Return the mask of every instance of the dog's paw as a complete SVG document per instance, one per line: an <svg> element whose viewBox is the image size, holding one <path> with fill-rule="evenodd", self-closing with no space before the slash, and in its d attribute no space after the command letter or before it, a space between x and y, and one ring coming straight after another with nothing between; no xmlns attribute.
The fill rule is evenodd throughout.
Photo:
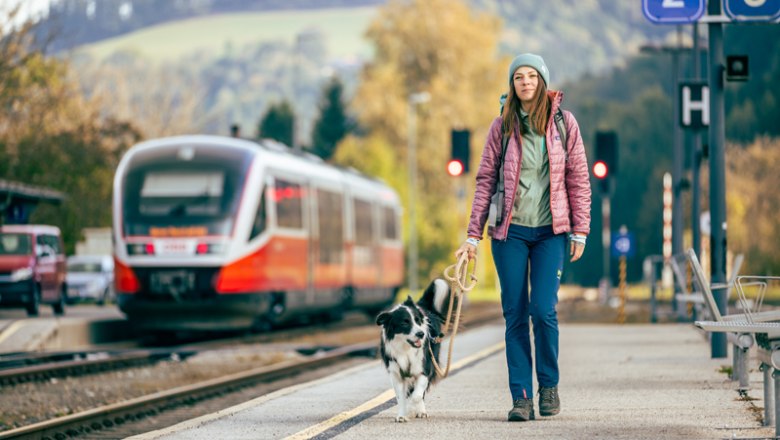
<svg viewBox="0 0 780 440"><path fill-rule="evenodd" d="M404 416L399 416L401 415L397 416L396 415L395 422L400 423L404 423L408 422L408 419Z"/></svg>
<svg viewBox="0 0 780 440"><path fill-rule="evenodd" d="M429 418L429 417L428 413L423 411L424 412L417 412L415 415L416 418Z"/></svg>

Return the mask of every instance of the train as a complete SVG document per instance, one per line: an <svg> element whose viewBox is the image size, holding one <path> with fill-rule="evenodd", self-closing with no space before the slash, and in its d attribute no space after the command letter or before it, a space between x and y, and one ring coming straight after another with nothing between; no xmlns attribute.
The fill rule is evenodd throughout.
<svg viewBox="0 0 780 440"><path fill-rule="evenodd" d="M295 151L275 141L204 135L185 135L149 140L130 147L119 162L113 182L113 243L116 302L134 328L146 332L236 330L241 329L265 330L287 322L340 319L347 310L358 310L372 315L393 303L405 276L401 225L402 211L399 195L383 182L352 169L333 166L308 153Z"/></svg>

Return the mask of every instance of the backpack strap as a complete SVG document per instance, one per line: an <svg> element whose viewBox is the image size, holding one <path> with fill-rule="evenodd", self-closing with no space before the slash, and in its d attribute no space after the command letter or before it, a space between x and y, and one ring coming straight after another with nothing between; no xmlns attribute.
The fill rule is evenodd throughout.
<svg viewBox="0 0 780 440"><path fill-rule="evenodd" d="M503 192L505 187L504 184L504 165L505 161L504 160L509 140L509 136L502 130L502 151L500 159L501 159L501 164L499 174L499 178L497 190Z"/></svg>
<svg viewBox="0 0 780 440"><path fill-rule="evenodd" d="M556 113L555 112L554 119L556 124L560 135L563 146L565 157L565 161L568 161L568 150L569 148L567 142L567 129L562 111L559 107Z"/></svg>

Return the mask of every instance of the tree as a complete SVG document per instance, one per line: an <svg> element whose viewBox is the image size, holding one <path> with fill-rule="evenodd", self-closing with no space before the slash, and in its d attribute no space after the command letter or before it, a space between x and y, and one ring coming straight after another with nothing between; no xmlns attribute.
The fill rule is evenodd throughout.
<svg viewBox="0 0 780 440"><path fill-rule="evenodd" d="M727 144L726 178L728 183L726 197L727 201L729 230L728 243L730 249L737 253L747 254L744 273L763 275L777 274L780 270L780 258L776 250L776 240L768 238L780 235L780 224L777 220L777 213L780 209L780 194L768 189L780 186L780 175L776 171L780 163L780 139L764 137L756 139L751 145Z"/></svg>
<svg viewBox="0 0 780 440"><path fill-rule="evenodd" d="M0 178L51 188L63 192L67 198L61 206L42 205L31 215L30 222L56 225L61 228L67 251L72 252L84 227L105 227L111 224L111 195L114 171L121 155L141 137L130 123L117 120L100 111L96 103L81 94L78 85L70 79L68 64L54 57L46 57L33 38L31 22L7 31L0 43L0 107L8 110L0 121Z"/></svg>
<svg viewBox="0 0 780 440"><path fill-rule="evenodd" d="M289 103L285 100L280 103L276 103L271 105L261 120L259 126L259 137L273 139L289 146L293 146L294 113Z"/></svg>
<svg viewBox="0 0 780 440"><path fill-rule="evenodd" d="M319 106L320 112L314 124L312 136L312 152L325 160L329 160L334 154L338 143L351 131L351 124L345 112L345 107L342 101L343 89L343 84L336 76L324 87Z"/></svg>
<svg viewBox="0 0 780 440"><path fill-rule="evenodd" d="M389 2L379 10L378 16L369 27L367 37L374 45L375 59L364 68L351 110L358 116L360 126L372 134L366 139L349 138L339 146L338 156L355 158L375 152L376 148L363 148L367 142L378 144L380 139L389 146L394 167L371 167L382 172L379 176L393 185L399 192L408 208L410 190L417 194L416 221L420 247L420 264L417 270L422 280L439 273L449 264L454 250L464 238L467 221L465 210L452 209L465 201L456 200L456 191L460 183L446 175L445 168L451 130L456 127L474 130L473 140L484 139L491 121L498 113L498 96L508 88L506 70L509 60L497 55L501 25L496 17L471 11L462 0L411 0ZM408 188L405 177L408 173L407 142L410 134L407 125L410 108L408 102L410 94L426 91L431 97L429 103L413 107L417 114L417 148L418 188ZM386 155L363 158L363 162L386 160ZM472 154L476 161L480 155Z"/></svg>

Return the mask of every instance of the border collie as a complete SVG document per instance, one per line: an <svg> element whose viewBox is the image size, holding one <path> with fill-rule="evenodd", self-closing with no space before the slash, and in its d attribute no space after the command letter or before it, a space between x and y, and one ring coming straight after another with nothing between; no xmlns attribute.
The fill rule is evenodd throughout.
<svg viewBox="0 0 780 440"><path fill-rule="evenodd" d="M398 407L396 422L408 422L407 414L421 419L428 417L423 399L430 386L438 379L433 363L433 357L438 362L440 343L436 339L440 334L450 294L449 284L445 280L436 279L427 288L416 304L409 295L405 302L379 314L376 319L376 324L382 327L380 349L381 358L389 374L396 396Z"/></svg>

